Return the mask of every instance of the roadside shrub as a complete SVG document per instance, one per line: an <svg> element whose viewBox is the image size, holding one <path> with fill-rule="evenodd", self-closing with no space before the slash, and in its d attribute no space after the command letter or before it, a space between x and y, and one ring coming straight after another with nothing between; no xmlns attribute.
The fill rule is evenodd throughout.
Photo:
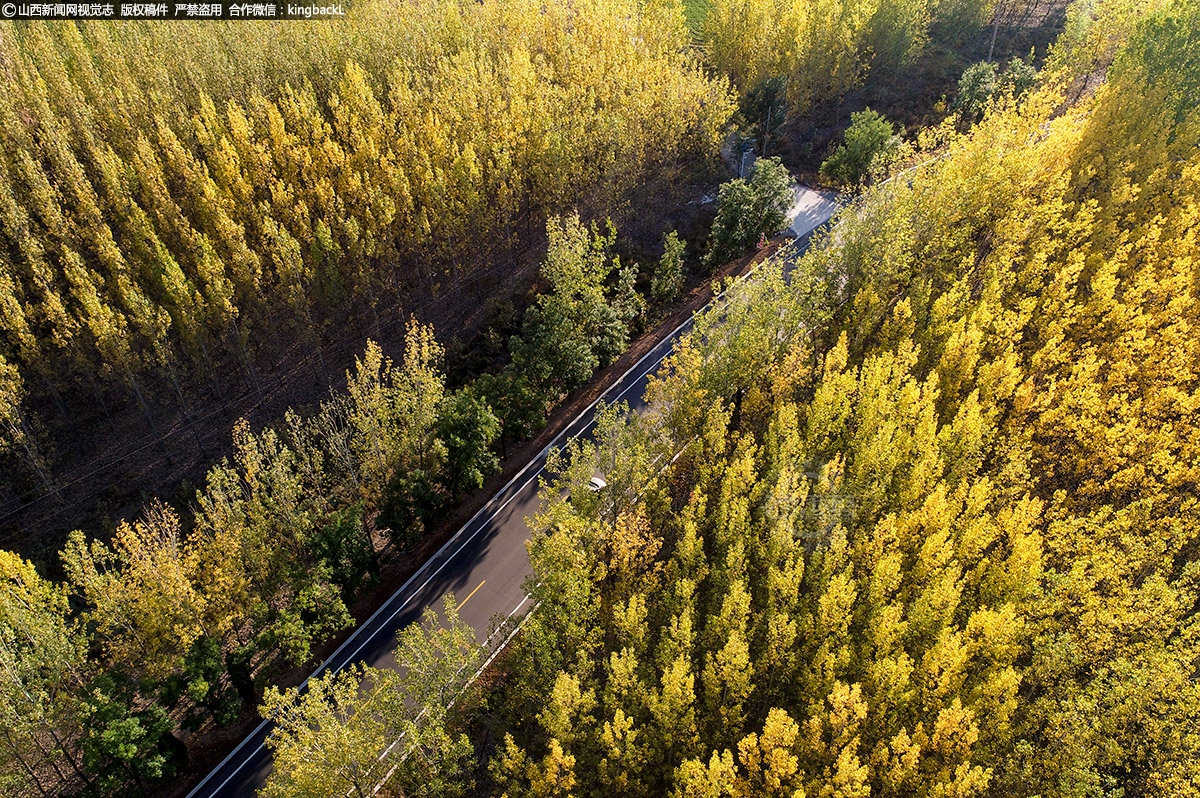
<svg viewBox="0 0 1200 798"><path fill-rule="evenodd" d="M738 178L721 185L718 200L718 213L712 229L709 250L704 259L705 266L710 269L742 255L765 236L771 236L781 229L793 200L791 175L776 157L756 160L753 174L749 180Z"/></svg>
<svg viewBox="0 0 1200 798"><path fill-rule="evenodd" d="M845 132L843 142L821 166L820 171L823 177L847 185L853 185L882 172L888 162L899 149L899 138L895 134L893 126L885 117L877 112L868 108L851 115L851 125Z"/></svg>

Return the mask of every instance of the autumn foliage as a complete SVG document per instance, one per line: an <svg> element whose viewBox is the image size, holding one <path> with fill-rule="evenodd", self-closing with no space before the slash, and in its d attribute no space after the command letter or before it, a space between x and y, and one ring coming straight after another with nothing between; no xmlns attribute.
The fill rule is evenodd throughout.
<svg viewBox="0 0 1200 798"><path fill-rule="evenodd" d="M1084 103L1065 110L1052 90L988 117L942 161L871 192L817 250L736 290L729 307L713 311L650 391L660 410L641 422L610 415L597 447L579 447L564 461L531 545L538 605L519 648L522 666L507 696L512 714L490 768L497 795L839 796L1200 795L1196 463L1200 375L1195 356L1200 173L1200 124L1194 42L1200 9L1193 1L1159 12L1135 28L1106 85ZM611 492L596 499L582 487L593 468L604 468Z"/></svg>
<svg viewBox="0 0 1200 798"><path fill-rule="evenodd" d="M316 363L347 323L378 327L380 315L406 317L405 300L444 289L486 290L544 230L547 217L580 208L601 218L619 207L651 173L713 154L733 104L725 81L707 77L687 50L682 12L673 5L597 0L548 5L520 0L487 1L359 2L345 21L292 24L217 22L188 27L147 24L6 22L0 29L0 293L0 448L15 453L10 492L54 489L54 450L77 447L79 405L108 411L128 401L153 429L157 409L177 405L190 420L199 391L259 384L261 363L297 347Z"/></svg>

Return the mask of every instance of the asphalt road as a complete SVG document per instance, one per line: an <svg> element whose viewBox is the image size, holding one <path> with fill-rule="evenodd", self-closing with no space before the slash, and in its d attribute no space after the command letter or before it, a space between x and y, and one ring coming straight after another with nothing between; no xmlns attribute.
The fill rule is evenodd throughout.
<svg viewBox="0 0 1200 798"><path fill-rule="evenodd" d="M538 481L551 448L559 447L571 437L589 435L594 425L594 403L577 417L482 508L472 519L316 670L314 676L361 661L376 667L393 667L397 631L418 619L426 606L438 605L449 591L459 600L460 618L471 625L482 642L495 615L520 616L530 608L522 586L531 569L525 543L531 533L525 519L538 512ZM272 761L265 742L273 727L265 720L234 749L186 798L253 798L271 773ZM675 342L691 330L690 318L664 338L625 373L598 400L609 404L624 401L636 412L644 407L643 397L649 377L672 350ZM792 234L802 236L833 216L838 206L817 195L806 199L803 188L796 200L804 219L789 218Z"/></svg>

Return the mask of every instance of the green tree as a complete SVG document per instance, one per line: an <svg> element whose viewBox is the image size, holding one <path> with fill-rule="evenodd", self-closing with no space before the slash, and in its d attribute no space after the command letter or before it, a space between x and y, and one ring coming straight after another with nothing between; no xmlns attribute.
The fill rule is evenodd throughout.
<svg viewBox="0 0 1200 798"><path fill-rule="evenodd" d="M519 373L515 368L508 368L499 374L482 374L473 384L494 411L501 424L500 444L503 451L509 441L521 440L532 436L545 425L547 418L547 404L544 397L524 374Z"/></svg>
<svg viewBox="0 0 1200 798"><path fill-rule="evenodd" d="M369 485L383 485L404 458L400 427L402 420L397 406L395 368L390 358L385 358L376 342L368 340L362 359L356 359L354 372L346 375L351 410L349 418L354 434L350 437L358 465L357 471Z"/></svg>
<svg viewBox="0 0 1200 798"><path fill-rule="evenodd" d="M647 306L646 301L636 287L639 269L636 263L620 264L619 258L614 258L614 268L616 278L609 304L612 310L611 330L604 345L599 352L603 362L610 362L622 354L627 347L630 335L640 332L643 328Z"/></svg>
<svg viewBox="0 0 1200 798"><path fill-rule="evenodd" d="M273 770L261 793L274 798L309 798L347 794L368 798L387 773L390 763L382 761L381 754L394 740L395 729L384 708L392 701L390 682L378 677L378 671L354 664L342 670L323 674L309 680L305 690L271 688L266 691L260 713L276 725L266 742L274 757Z"/></svg>
<svg viewBox="0 0 1200 798"><path fill-rule="evenodd" d="M375 548L363 519L363 504L359 502L331 513L315 534L311 548L313 557L328 569L331 580L340 588L344 601L348 604L353 600L364 585L374 585L378 578L379 564Z"/></svg>
<svg viewBox="0 0 1200 798"><path fill-rule="evenodd" d="M656 303L663 305L670 303L678 296L683 284L684 255L686 244L673 229L664 237L663 253L654 270L651 283L651 295Z"/></svg>
<svg viewBox="0 0 1200 798"><path fill-rule="evenodd" d="M897 152L899 141L890 122L879 113L869 109L851 114L851 125L845 132L843 142L821 166L821 176L849 185L855 185L870 177L875 177L885 169L889 160Z"/></svg>
<svg viewBox="0 0 1200 798"><path fill-rule="evenodd" d="M981 118L991 103L998 102L1004 99L1019 100L1038 84L1038 74L1033 65L1019 57L1014 57L1000 70L996 64L984 61L973 64L965 70L958 84L958 94L953 107L968 121L975 122Z"/></svg>
<svg viewBox="0 0 1200 798"><path fill-rule="evenodd" d="M94 629L95 638L113 663L132 670L138 675L160 680L179 669L182 658L202 631L198 621L202 616L203 599L190 580L178 516L163 505L153 505L142 519L132 524L122 523L114 536L114 549L94 539L89 545L80 532L73 533L61 556L71 584L88 606L85 616Z"/></svg>
<svg viewBox="0 0 1200 798"><path fill-rule="evenodd" d="M447 451L445 470L445 482L454 501L463 494L480 488L488 477L499 467L499 459L490 449L501 431L501 423L486 400L475 389L468 387L455 393L443 403L438 415L437 432Z"/></svg>
<svg viewBox="0 0 1200 798"><path fill-rule="evenodd" d="M541 272L550 287L527 312L521 334L510 341L514 369L536 388L543 391L548 406L552 406L565 393L584 383L599 366L606 365L623 350L628 339L628 320L610 299L609 277L620 264L609 257L608 251L615 240L615 232L610 225L606 234L599 233L594 224L589 231L575 214L565 218L553 217L547 222L548 250Z"/></svg>
<svg viewBox="0 0 1200 798"><path fill-rule="evenodd" d="M971 65L963 72L958 85L958 93L954 106L969 121L976 121L982 117L988 105L995 97L998 87L998 79L996 65L990 62L983 61Z"/></svg>
<svg viewBox="0 0 1200 798"><path fill-rule="evenodd" d="M222 654L222 640L207 635L197 638L184 658L180 673L168 679L159 695L160 703L172 708L184 695L194 707L185 715L182 726L193 731L204 722L203 710L207 710L218 725L227 725L235 720L243 706L243 702L226 675L228 669Z"/></svg>
<svg viewBox="0 0 1200 798"><path fill-rule="evenodd" d="M444 623L428 608L421 621L403 629L395 657L401 671L357 665L309 679L306 690L269 688L259 712L277 724L267 742L275 757L275 767L263 790L263 795L296 798L349 794L368 798L385 779L407 796L459 796L471 783L466 766L474 750L467 737L450 730L453 705L484 659L481 647L476 644L473 631L459 619L453 598L446 598Z"/></svg>
<svg viewBox="0 0 1200 798"><path fill-rule="evenodd" d="M1020 57L1014 57L1006 65L998 80L999 89L1017 99L1022 97L1036 86L1038 81L1038 72L1031 63Z"/></svg>
<svg viewBox="0 0 1200 798"><path fill-rule="evenodd" d="M79 689L87 675L86 639L69 620L67 592L60 586L41 578L32 564L14 554L0 551L0 712L4 726L2 754L10 764L12 777L24 786L32 783L41 794L49 794L54 777L63 782L71 778L60 769L59 758L65 759L71 771L84 780L79 753L73 743Z"/></svg>
<svg viewBox="0 0 1200 798"><path fill-rule="evenodd" d="M409 548L417 544L437 521L443 517L447 499L442 487L440 475L420 468L412 468L401 471L388 483L380 506L379 523L385 526L394 543L401 548Z"/></svg>
<svg viewBox="0 0 1200 798"><path fill-rule="evenodd" d="M431 607L423 611L421 622L411 624L399 633L395 657L404 674L394 682L393 707L405 748L390 783L407 795L450 798L467 794L473 786L474 747L467 735L459 730L455 706L469 682L474 679L482 667L487 651L476 639L474 630L460 618L453 594L444 598L442 618Z"/></svg>
<svg viewBox="0 0 1200 798"><path fill-rule="evenodd" d="M764 153L768 153L772 139L777 137L781 132L787 119L787 81L784 76L776 75L762 79L742 95L739 105L741 114L750 124L758 142L758 149Z"/></svg>
<svg viewBox="0 0 1200 798"><path fill-rule="evenodd" d="M81 693L81 725L85 732L80 742L84 766L94 777L92 785L100 794L116 796L147 794L151 785L170 778L178 770L181 747L171 734L172 722L164 709L156 703L141 700L129 679L117 673L105 673L95 678Z"/></svg>
<svg viewBox="0 0 1200 798"><path fill-rule="evenodd" d="M748 181L740 177L721 185L718 200L718 211L712 229L708 251L703 259L707 268L712 269L730 260L741 256L763 237L773 235L782 228L793 200L790 174L776 157L756 160L753 176Z"/></svg>
<svg viewBox="0 0 1200 798"><path fill-rule="evenodd" d="M285 603L279 607L257 608L256 625L260 630L254 641L255 647L281 662L297 667L309 661L313 647L319 645L337 632L353 626L354 620L348 610L341 590L332 583L332 575L327 564L309 566L305 575L296 577L286 585Z"/></svg>

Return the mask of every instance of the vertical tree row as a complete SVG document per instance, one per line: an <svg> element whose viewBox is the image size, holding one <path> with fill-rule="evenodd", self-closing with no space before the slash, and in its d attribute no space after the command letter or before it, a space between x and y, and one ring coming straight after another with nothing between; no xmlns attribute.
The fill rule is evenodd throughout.
<svg viewBox="0 0 1200 798"><path fill-rule="evenodd" d="M775 3L762 0L716 0L703 21L701 36L713 66L727 74L744 94L782 92L793 109L802 112L816 104L836 100L861 84L871 70L891 71L917 58L933 33L958 36L965 29L978 29L993 13L992 4L973 1L932 3L908 0L822 0L810 3Z"/></svg>

